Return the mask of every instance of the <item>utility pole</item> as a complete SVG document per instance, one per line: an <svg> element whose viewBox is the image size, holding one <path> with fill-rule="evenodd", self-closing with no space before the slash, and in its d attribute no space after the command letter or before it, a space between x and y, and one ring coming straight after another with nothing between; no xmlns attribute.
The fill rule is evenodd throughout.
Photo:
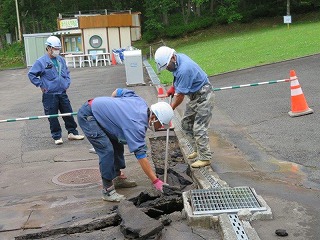
<svg viewBox="0 0 320 240"><path fill-rule="evenodd" d="M15 0L16 10L17 19L18 29L18 41L21 42L22 38L20 23L19 11L18 4L17 0Z"/></svg>
<svg viewBox="0 0 320 240"><path fill-rule="evenodd" d="M289 26L292 21L290 13L290 0L287 0L287 14L284 18L285 24L286 22L289 30Z"/></svg>

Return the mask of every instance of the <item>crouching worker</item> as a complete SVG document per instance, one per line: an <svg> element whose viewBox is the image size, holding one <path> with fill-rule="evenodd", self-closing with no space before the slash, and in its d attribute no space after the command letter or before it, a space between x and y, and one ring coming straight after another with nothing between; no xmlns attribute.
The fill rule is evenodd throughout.
<svg viewBox="0 0 320 240"><path fill-rule="evenodd" d="M94 148L99 157L99 167L103 183L102 198L107 201L120 201L126 198L122 195L118 194L115 189L123 187L133 187L137 184L133 181L129 181L121 170L126 167L124 156L124 144L127 144L130 151L134 153L140 165L144 172L149 178L157 190L162 191L164 184L156 175L148 161L146 152L147 150L145 138L148 127L153 130L157 130L163 125L169 128L169 123L174 115L173 110L168 103L161 102L151 105L150 110L144 99L135 94L132 90L118 88L113 92L111 97L98 97L87 101L79 110L77 115L79 124L87 138Z"/></svg>

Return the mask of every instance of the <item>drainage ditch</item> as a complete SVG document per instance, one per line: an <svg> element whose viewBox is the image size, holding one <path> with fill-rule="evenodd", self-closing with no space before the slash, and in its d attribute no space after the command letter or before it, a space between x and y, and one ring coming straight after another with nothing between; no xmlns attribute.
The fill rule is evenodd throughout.
<svg viewBox="0 0 320 240"><path fill-rule="evenodd" d="M176 136L169 136L168 155L168 167L167 172L168 174L167 179L167 183L171 186L177 187L182 190L189 186L193 183L191 178L189 177L191 174L189 166L184 160L182 152L181 152L179 144ZM165 154L165 150L163 146L166 146L166 137L159 137L150 139L152 160L154 164L156 173L162 180L164 176Z"/></svg>
<svg viewBox="0 0 320 240"><path fill-rule="evenodd" d="M194 188L192 179L189 177L190 173L190 168L185 162L176 136L169 136L168 155L167 182L170 186L164 186L162 195L151 193L153 192L147 191L141 192L137 197L130 199L136 207L141 208L149 216L156 219L162 216L178 211L182 211L183 205L182 191L186 191ZM166 145L166 137L162 137L151 138L150 140L152 161L153 161L156 173L159 178L163 180L164 178L165 154L166 150L162 147Z"/></svg>

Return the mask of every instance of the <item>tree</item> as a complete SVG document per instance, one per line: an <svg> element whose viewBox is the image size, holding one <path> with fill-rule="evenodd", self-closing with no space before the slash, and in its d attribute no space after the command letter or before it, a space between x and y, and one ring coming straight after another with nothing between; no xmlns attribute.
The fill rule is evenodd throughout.
<svg viewBox="0 0 320 240"><path fill-rule="evenodd" d="M196 12L197 16L201 16L201 7L203 4L208 2L210 0L191 0L195 3L196 7Z"/></svg>
<svg viewBox="0 0 320 240"><path fill-rule="evenodd" d="M233 22L238 21L242 19L242 15L239 10L239 8L240 0L225 0L220 2L222 2L222 3L217 9L217 16L218 22L223 23L227 23L229 24Z"/></svg>
<svg viewBox="0 0 320 240"><path fill-rule="evenodd" d="M18 36L14 33L17 33L17 25L16 14L12 14L12 13L16 13L15 2L11 0L2 0L0 4L0 13L1 11L0 18L0 48L4 48L3 47L5 43L5 34L11 33L13 37L14 36Z"/></svg>
<svg viewBox="0 0 320 240"><path fill-rule="evenodd" d="M57 18L61 12L64 17L69 16L74 16L77 12L89 13L95 10L104 10L111 11L130 10L142 13L142 26L144 33L152 34L156 38L161 37L172 26L179 30L179 34L184 29L180 29L191 23L195 25L193 19L205 16L214 17L218 23L230 24L236 21L244 21L249 22L258 17L283 16L286 12L286 2L291 1L291 12L294 13L298 12L303 13L316 9L320 7L320 0L226 0L121 0L90 0L53 0L50 2L42 0L17 0L19 4L21 28L23 34L46 32L54 32L57 28ZM0 0L0 49L4 44L5 38L5 34L10 33L15 41L17 37L17 17L15 13L15 1L11 0ZM188 30L192 31L194 27L190 26Z"/></svg>

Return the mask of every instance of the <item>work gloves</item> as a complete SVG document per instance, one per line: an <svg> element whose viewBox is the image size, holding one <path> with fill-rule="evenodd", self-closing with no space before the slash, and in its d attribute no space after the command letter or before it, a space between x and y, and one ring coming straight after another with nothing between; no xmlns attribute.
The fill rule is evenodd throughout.
<svg viewBox="0 0 320 240"><path fill-rule="evenodd" d="M163 192L163 186L165 185L169 185L165 183L158 178L157 179L153 181L153 185L158 191Z"/></svg>
<svg viewBox="0 0 320 240"><path fill-rule="evenodd" d="M172 86L168 89L167 93L167 97L172 96L173 97L175 93L175 89L174 86Z"/></svg>
<svg viewBox="0 0 320 240"><path fill-rule="evenodd" d="M175 195L182 196L182 193L180 187L174 186L170 186L169 184L162 182L158 177L153 183L154 187L159 191L165 195L169 196L170 195Z"/></svg>

